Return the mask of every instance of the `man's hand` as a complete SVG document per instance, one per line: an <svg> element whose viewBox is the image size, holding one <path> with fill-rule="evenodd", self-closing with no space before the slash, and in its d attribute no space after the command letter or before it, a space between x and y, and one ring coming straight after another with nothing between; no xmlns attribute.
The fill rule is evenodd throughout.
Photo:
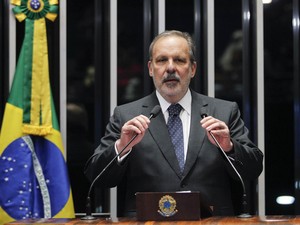
<svg viewBox="0 0 300 225"><path fill-rule="evenodd" d="M207 131L207 134L209 139L212 144L216 145L215 141L213 139L209 133L210 132L212 133L221 146L225 152L227 152L231 151L233 147L233 143L231 141L229 128L228 127L224 122L217 119L211 116L207 116L200 121L201 126Z"/></svg>
<svg viewBox="0 0 300 225"><path fill-rule="evenodd" d="M131 148L142 140L150 122L149 118L143 115L138 115L140 116L135 117L124 124L121 130L121 136L119 140L117 140L116 145L118 152L120 152L128 143L133 137L133 136L137 134L137 136L128 147L124 150L123 155L127 153Z"/></svg>

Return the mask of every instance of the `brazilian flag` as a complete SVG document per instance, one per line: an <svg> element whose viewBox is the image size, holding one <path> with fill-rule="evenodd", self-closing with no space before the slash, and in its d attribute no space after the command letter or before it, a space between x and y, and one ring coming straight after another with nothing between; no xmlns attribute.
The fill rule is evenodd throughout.
<svg viewBox="0 0 300 225"><path fill-rule="evenodd" d="M74 209L72 195L65 160L63 145L52 97L49 79L48 53L45 18L55 21L58 9L58 0L12 0L14 14L19 21L25 21L25 35L19 57L9 97L6 104L0 136L0 225L15 220L37 218L74 218Z"/></svg>

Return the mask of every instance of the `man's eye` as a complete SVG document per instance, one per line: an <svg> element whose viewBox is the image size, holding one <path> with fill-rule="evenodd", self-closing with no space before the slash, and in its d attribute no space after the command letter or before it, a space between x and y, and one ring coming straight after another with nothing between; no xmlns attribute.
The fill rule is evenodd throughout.
<svg viewBox="0 0 300 225"><path fill-rule="evenodd" d="M187 61L184 59L179 58L174 60L174 61L178 63L185 63Z"/></svg>

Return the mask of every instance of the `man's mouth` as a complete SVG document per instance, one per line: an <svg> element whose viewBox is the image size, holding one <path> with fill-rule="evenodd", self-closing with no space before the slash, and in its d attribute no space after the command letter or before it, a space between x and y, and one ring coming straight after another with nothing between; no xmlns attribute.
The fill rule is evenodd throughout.
<svg viewBox="0 0 300 225"><path fill-rule="evenodd" d="M178 82L181 80L175 75L177 74L168 74L167 76L163 81L163 83L170 82Z"/></svg>
<svg viewBox="0 0 300 225"><path fill-rule="evenodd" d="M166 79L165 78L164 83L171 82L179 82L179 79L174 78L172 79Z"/></svg>

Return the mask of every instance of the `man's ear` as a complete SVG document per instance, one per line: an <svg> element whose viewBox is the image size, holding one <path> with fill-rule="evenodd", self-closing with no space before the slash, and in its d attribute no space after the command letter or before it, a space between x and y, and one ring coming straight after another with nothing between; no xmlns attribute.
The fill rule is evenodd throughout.
<svg viewBox="0 0 300 225"><path fill-rule="evenodd" d="M153 77L153 71L152 66L152 62L150 59L148 62L148 69L150 77Z"/></svg>
<svg viewBox="0 0 300 225"><path fill-rule="evenodd" d="M196 73L197 65L196 61L195 63L194 61L191 66L192 66L192 72L191 70L192 74L191 72L192 76L193 77L194 77Z"/></svg>

